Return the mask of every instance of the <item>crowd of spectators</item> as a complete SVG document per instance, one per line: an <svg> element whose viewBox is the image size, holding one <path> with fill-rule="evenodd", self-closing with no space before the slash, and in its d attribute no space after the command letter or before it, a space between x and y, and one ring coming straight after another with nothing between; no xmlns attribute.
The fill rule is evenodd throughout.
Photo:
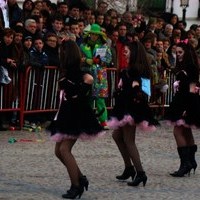
<svg viewBox="0 0 200 200"><path fill-rule="evenodd" d="M60 67L59 54L61 43L66 40L75 40L80 47L84 40L84 33L87 29L88 25L95 23L101 26L101 30L108 36L106 42L112 53L112 60L108 67L116 68L119 72L127 65L123 55L123 47L126 42L139 41L144 45L152 72L152 83L155 89L156 93L152 102L157 101L161 93L167 89L166 84L166 70L173 71L176 61L176 55L175 48L177 43L181 41L188 42L192 44L196 51L200 61L200 24L194 24L186 31L186 22L179 20L178 15L174 14L163 14L156 17L146 16L142 13L126 11L122 14L118 13L117 9L113 8L108 8L108 3L104 1L98 1L97 6L95 10L87 5L85 0L70 0L60 1L53 3L49 0L25 0L21 9L17 0L7 0L7 4L1 5L0 14L0 65L15 70L23 70L28 66L41 68L44 66L56 66Z"/></svg>

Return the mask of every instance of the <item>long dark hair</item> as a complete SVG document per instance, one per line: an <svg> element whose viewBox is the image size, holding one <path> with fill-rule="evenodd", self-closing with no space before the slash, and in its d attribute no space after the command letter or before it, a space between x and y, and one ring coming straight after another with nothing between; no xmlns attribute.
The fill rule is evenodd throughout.
<svg viewBox="0 0 200 200"><path fill-rule="evenodd" d="M194 48L188 42L187 44L183 42L179 42L176 46L182 48L184 51L183 59L180 63L177 58L176 63L175 72L177 72L181 70L185 70L187 73L189 72L196 76L196 79L198 79L199 70L199 66L197 56Z"/></svg>
<svg viewBox="0 0 200 200"><path fill-rule="evenodd" d="M80 67L81 63L81 54L78 46L75 41L69 40L65 42L62 45L60 56L61 66L61 70L63 75L72 80L78 80L80 77L81 71Z"/></svg>
<svg viewBox="0 0 200 200"><path fill-rule="evenodd" d="M149 62L148 61L146 52L144 47L141 42L137 41L133 41L135 42L128 43L126 44L129 48L131 52L130 55L129 65L128 67L129 71L133 73L137 73L139 76L147 78L150 78L151 74Z"/></svg>

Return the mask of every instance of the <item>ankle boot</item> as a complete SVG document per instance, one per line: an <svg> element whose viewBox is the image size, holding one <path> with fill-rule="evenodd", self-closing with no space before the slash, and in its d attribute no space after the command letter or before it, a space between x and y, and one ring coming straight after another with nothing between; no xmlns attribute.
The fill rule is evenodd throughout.
<svg viewBox="0 0 200 200"><path fill-rule="evenodd" d="M125 168L122 174L117 176L116 175L116 179L121 180L126 180L131 177L132 177L133 180L136 174L134 167L135 166L128 166L130 167L125 167Z"/></svg>
<svg viewBox="0 0 200 200"><path fill-rule="evenodd" d="M86 191L88 191L89 182L86 176L82 175L79 180L80 181L80 185L84 188L85 188Z"/></svg>
<svg viewBox="0 0 200 200"><path fill-rule="evenodd" d="M190 160L190 148L186 146L184 147L179 147L177 148L180 159L180 163L181 163L179 168L178 171L176 171L172 173L170 173L171 176L176 177L182 177L186 174L190 175L190 170L191 172L192 166Z"/></svg>
<svg viewBox="0 0 200 200"><path fill-rule="evenodd" d="M80 199L84 191L84 188L82 186L78 186L72 185L71 187L67 192L67 193L62 195L62 198L69 199L75 199L77 197Z"/></svg>
<svg viewBox="0 0 200 200"><path fill-rule="evenodd" d="M132 182L128 182L127 185L130 186L137 186L142 182L143 182L143 186L145 186L147 181L147 177L144 171L138 171L136 176L134 180Z"/></svg>
<svg viewBox="0 0 200 200"><path fill-rule="evenodd" d="M195 175L195 171L197 167L197 163L195 159L195 154L197 151L197 145L192 145L194 146L190 146L190 161L192 166L193 172Z"/></svg>

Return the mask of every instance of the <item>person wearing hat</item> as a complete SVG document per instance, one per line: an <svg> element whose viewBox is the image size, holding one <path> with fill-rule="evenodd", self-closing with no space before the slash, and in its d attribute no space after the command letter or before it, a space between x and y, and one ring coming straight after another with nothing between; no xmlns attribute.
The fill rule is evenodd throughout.
<svg viewBox="0 0 200 200"><path fill-rule="evenodd" d="M84 40L82 44L80 46L83 56L83 70L88 71L90 72L94 79L92 95L96 105L97 111L97 115L102 126L105 128L107 127L107 110L105 102L105 98L108 97L108 88L107 75L106 68L110 63L112 59L111 52L110 48L106 44L106 34L101 31L101 27L97 24L93 23L90 28L85 34ZM94 105L93 102L92 100L92 105Z"/></svg>

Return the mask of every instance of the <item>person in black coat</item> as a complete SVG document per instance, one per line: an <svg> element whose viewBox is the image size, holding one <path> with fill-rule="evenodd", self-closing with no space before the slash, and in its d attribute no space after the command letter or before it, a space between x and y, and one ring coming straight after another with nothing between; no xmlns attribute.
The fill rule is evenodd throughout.
<svg viewBox="0 0 200 200"><path fill-rule="evenodd" d="M50 33L46 35L45 40L44 50L48 57L49 65L50 66L55 66L59 67L60 66L59 53L58 42L58 38L55 33Z"/></svg>

